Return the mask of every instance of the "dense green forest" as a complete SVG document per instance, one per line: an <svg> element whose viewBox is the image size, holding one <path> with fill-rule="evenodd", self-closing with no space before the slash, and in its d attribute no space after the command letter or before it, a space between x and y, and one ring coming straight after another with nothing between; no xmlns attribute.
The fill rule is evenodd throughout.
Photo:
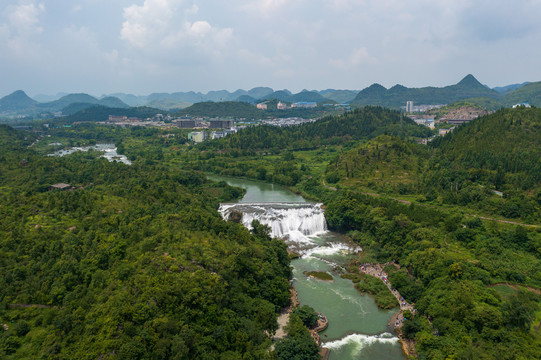
<svg viewBox="0 0 541 360"><path fill-rule="evenodd" d="M196 103L184 109L178 111L174 113L177 116L182 116L187 114L192 116L215 117L233 117L248 120L252 120L278 118L299 117L304 118L315 118L331 114L339 113L341 110L333 107L325 106L320 106L313 108L290 108L277 110L276 105L278 101L274 99L266 102L270 108L263 110L257 109L255 105L249 103L237 101L211 102L204 102ZM326 102L332 103L331 99Z"/></svg>
<svg viewBox="0 0 541 360"><path fill-rule="evenodd" d="M395 137L383 136L341 153L326 168L325 178L328 183L355 187L366 192L374 192L396 196L404 196L404 200L413 200L436 206L445 205L467 207L482 214L522 220L531 223L539 223L541 211L541 165L538 160L541 155L541 138L538 133L541 128L541 111L537 109L518 108L502 110L459 127L446 137L438 137L427 146L411 143Z"/></svg>
<svg viewBox="0 0 541 360"><path fill-rule="evenodd" d="M364 248L363 262L382 262L395 261L403 268L398 272L394 266L387 267L391 283L418 311L417 315L407 314L403 330L406 337L415 340L420 359L535 359L541 351L541 336L535 328L541 320L539 310L541 278L541 231L518 226L500 226L456 213L402 204L393 200L378 198L347 191L339 191L326 201L326 217L331 228L347 233Z"/></svg>
<svg viewBox="0 0 541 360"><path fill-rule="evenodd" d="M0 312L0 356L4 359L40 358L55 359L92 358L113 359L242 359L268 358L270 341L265 333L276 330L276 312L289 302L289 262L285 246L281 241L269 238L265 231L251 233L240 225L223 221L216 210L218 202L237 198L243 193L222 183L210 183L201 174L172 168L138 158L132 166L100 159L97 152L78 152L62 158L44 156L26 148L34 140L30 133L22 134L2 125L0 129L1 150L0 163ZM70 183L70 190L49 190L50 186L58 182Z"/></svg>
<svg viewBox="0 0 541 360"><path fill-rule="evenodd" d="M508 218L521 218L529 222L539 223L541 211L541 164L539 160L541 153L541 109L518 108L502 110L459 127L449 135L435 140L431 144L435 152L428 165L429 170L422 179L425 194L429 200L439 194L441 202L481 208Z"/></svg>
<svg viewBox="0 0 541 360"><path fill-rule="evenodd" d="M390 281L419 312L408 315L402 333L415 341L419 359L536 359L541 351L541 227L541 185L540 150L541 110L521 108L501 110L456 128L451 134L422 146L412 140L431 136L432 132L384 108L366 107L338 117L330 116L312 123L287 128L251 127L222 139L189 146L184 129L112 128L86 124L47 130L48 138L27 149L37 135L0 127L0 217L0 325L8 324L8 331L0 331L0 350L5 358L174 358L288 358L301 352L305 358L318 358L299 312L290 318L289 337L275 346L276 352L268 352L270 341L264 333L276 330L276 312L288 302L289 261L284 243L268 237L264 227L256 226L252 234L238 224L222 221L216 211L219 202L241 196L243 192L224 183L209 183L199 171L250 178L287 185L293 190L325 203L328 227L347 235L364 249L359 262L396 262L401 268L387 267ZM64 158L46 157L54 140L68 146L112 141L134 164L109 163L95 152L76 153ZM377 294L383 308L395 299L385 299L382 282L349 274L360 291ZM75 187L69 191L48 191L50 185L63 181Z"/></svg>
<svg viewBox="0 0 541 360"><path fill-rule="evenodd" d="M541 110L519 108L502 110L459 127L449 136L438 138L427 146L411 142L409 137L381 129L385 122L379 123L378 131L362 133L347 123L356 116L359 123L364 119L358 111L336 119L336 123L323 119L308 126L287 129L255 128L228 138L199 146L200 155L187 154L191 165L202 170L281 183L325 203L327 220L331 229L346 233L364 248L363 262L396 262L402 269L387 268L391 282L420 312L404 324L404 335L416 341L419 358L430 359L493 359L536 358L541 349L541 337L535 327L541 322L540 301L541 273L541 234L539 227L514 225L479 218L509 219L538 224L541 212L539 166ZM386 307L375 282L353 276L360 291L377 294L382 300L381 306ZM374 118L391 112L377 108L365 108L363 112L375 114Z"/></svg>
<svg viewBox="0 0 541 360"><path fill-rule="evenodd" d="M115 108L98 105L88 107L87 104L76 103L71 105L66 109L68 116L55 119L54 123L69 123L83 121L88 121L92 122L108 120L109 115L133 117L137 117L143 119L155 116L156 114L163 113L162 110L146 107L119 108ZM82 106L83 110L79 110Z"/></svg>
<svg viewBox="0 0 541 360"><path fill-rule="evenodd" d="M298 184L304 180L318 175L331 159L337 156L339 150L354 146L359 141L370 139L381 134L392 134L405 138L427 137L432 134L430 129L416 124L410 119L402 118L398 112L376 107L367 107L339 116L329 116L314 122L286 128L271 126L259 126L249 127L237 133L218 140L197 145L176 160L181 162L183 167L230 176L244 176L290 186Z"/></svg>
<svg viewBox="0 0 541 360"><path fill-rule="evenodd" d="M218 117L221 116L233 116L251 119L263 117L264 111L257 109L254 105L242 102L229 101L221 102L212 102L204 102L196 103L186 108L179 111L176 115L180 116L188 114L194 116Z"/></svg>
<svg viewBox="0 0 541 360"><path fill-rule="evenodd" d="M426 169L426 163L430 156L430 150L423 146L388 135L383 135L341 153L326 169L325 179L328 183L335 184L339 182L346 185L375 190L379 192L389 192L402 193L415 187L416 182Z"/></svg>
<svg viewBox="0 0 541 360"><path fill-rule="evenodd" d="M281 127L265 126L250 127L240 132L213 142L207 142L200 145L203 150L207 149L232 151L239 150L250 153L255 151L268 150L278 152L284 150L306 149L313 148L323 145L342 144L354 141L369 139L380 134L391 134L404 137L427 137L432 134L428 128L416 124L410 119L401 117L400 113L382 108L374 107L366 107L345 114L341 116L329 116L314 122L286 128Z"/></svg>
<svg viewBox="0 0 541 360"><path fill-rule="evenodd" d="M320 181L300 184L299 188L325 201L327 221L332 229L347 233L364 248L363 261L382 262L395 261L402 267L399 272L392 266L387 269L390 281L408 301L416 304L417 315L408 314L403 334L416 341L419 358L436 359L500 359L537 358L541 350L541 336L535 328L541 321L540 303L541 271L541 231L539 227L529 227L482 220L470 214L480 213L493 218L512 218L538 224L541 212L539 155L540 148L541 110L519 108L499 111L459 127L449 136L435 140L428 147L411 143L395 137L382 136L342 152L328 164L322 177L339 189L333 192L323 188Z"/></svg>

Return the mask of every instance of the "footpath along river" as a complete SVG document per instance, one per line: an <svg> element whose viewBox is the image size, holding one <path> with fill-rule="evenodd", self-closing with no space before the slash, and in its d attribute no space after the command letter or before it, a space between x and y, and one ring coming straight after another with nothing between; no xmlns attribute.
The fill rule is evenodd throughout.
<svg viewBox="0 0 541 360"><path fill-rule="evenodd" d="M331 349L330 360L362 360L366 359L385 360L405 360L398 338L390 333L387 325L391 316L397 311L383 311L377 307L372 297L367 295L363 296L355 289L352 282L340 277L340 268L362 249L339 234L328 231L320 204L312 203L284 188L276 185L242 179L209 175L209 179L226 181L230 185L245 188L247 192L243 199L236 203L222 204L220 210L225 217L232 210L243 212L243 223L248 227L253 218L270 226L273 236L283 237L291 250L302 255L291 262L293 269L293 285L297 291L300 304L310 306L327 317L329 324L328 328L321 333L322 346ZM329 273L333 277L332 281L318 280L305 274L311 271L321 271Z"/></svg>

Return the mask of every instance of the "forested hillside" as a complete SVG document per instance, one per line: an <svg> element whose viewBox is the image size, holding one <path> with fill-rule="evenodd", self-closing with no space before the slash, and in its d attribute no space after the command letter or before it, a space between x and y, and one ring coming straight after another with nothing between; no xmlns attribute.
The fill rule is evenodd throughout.
<svg viewBox="0 0 541 360"><path fill-rule="evenodd" d="M408 88L397 84L388 90L379 84L374 84L360 92L350 104L360 106L367 105L374 105L398 108L405 105L407 101L413 101L418 104L446 104L465 99L483 97L499 100L501 96L499 93L484 86L472 75L468 75L457 84L439 88L435 87L413 88Z"/></svg>
<svg viewBox="0 0 541 360"><path fill-rule="evenodd" d="M367 189L371 189L386 193L404 193L413 191L422 174L426 171L426 167L431 151L423 146L388 135L383 135L340 154L332 163L327 166L325 177L326 181L333 184L339 182L344 185L360 187Z"/></svg>
<svg viewBox="0 0 541 360"><path fill-rule="evenodd" d="M410 119L401 117L400 113L391 110L375 107L367 107L347 113L342 116L329 116L314 122L286 128L267 126L250 127L230 136L224 138L217 141L204 143L199 146L203 149L211 149L249 151L270 150L280 151L286 149L306 149L328 144L344 144L349 142L369 139L382 134L390 134L403 137L427 137L431 135L431 131L427 128L416 124Z"/></svg>
<svg viewBox="0 0 541 360"><path fill-rule="evenodd" d="M390 282L408 301L415 304L418 314L407 313L403 329L404 335L415 342L420 359L500 359L537 358L541 348L541 336L539 332L541 293L541 231L536 227L485 221L470 213L481 212L487 217L518 219L539 225L541 203L539 169L541 113L538 109L519 108L500 111L459 127L450 135L435 141L431 147L410 143L394 137L382 136L342 152L328 163L323 178L337 189L330 191L311 179L298 187L325 201L327 222L331 228L348 234L361 245L364 251L361 262L394 262L401 267L387 266Z"/></svg>
<svg viewBox="0 0 541 360"><path fill-rule="evenodd" d="M311 185L324 170L330 160L335 157L345 148L353 147L359 142L365 141L383 134L391 134L405 138L427 137L433 134L429 128L415 124L411 119L402 118L398 112L376 107L369 107L353 111L341 116L329 116L314 122L291 127L261 126L249 127L224 138L196 145L191 150L176 160L182 163L182 167L225 175L236 176L243 176L290 186L299 184L306 185L307 179Z"/></svg>
<svg viewBox="0 0 541 360"><path fill-rule="evenodd" d="M521 219L529 223L538 223L541 215L541 164L539 160L541 153L541 111L537 109L519 108L503 110L477 119L468 124L460 126L444 137L438 137L427 146L411 143L395 137L380 137L337 155L326 168L325 179L328 183L358 187L366 191L392 195L405 195L412 199L436 205L459 205L485 213L515 219Z"/></svg>
<svg viewBox="0 0 541 360"><path fill-rule="evenodd" d="M364 248L361 263L395 261L400 270L391 265L386 268L391 283L409 303L414 303L418 314L407 313L402 332L406 338L414 340L420 359L535 359L541 351L541 336L534 326L538 326L541 317L539 313L541 277L541 232L523 227L498 225L453 212L426 207L402 204L394 200L362 195L353 188L336 192L326 199L326 217L331 228L347 233Z"/></svg>
<svg viewBox="0 0 541 360"><path fill-rule="evenodd" d="M141 157L131 166L99 158L96 152L79 152L63 158L46 157L26 148L34 139L28 132L24 137L7 127L0 127L0 267L0 358L5 359L72 359L76 358L103 359L214 359L267 358L270 341L264 332L276 329L276 311L289 302L289 262L285 246L280 240L272 240L262 231L252 234L240 225L223 221L216 210L219 202L240 196L239 190L223 184L210 183L200 174L152 164ZM69 182L69 190L49 190L50 185Z"/></svg>
<svg viewBox="0 0 541 360"><path fill-rule="evenodd" d="M234 116L242 118L254 119L255 118L261 118L263 114L262 110L257 109L254 105L242 102L227 101L223 102L207 102L202 102L194 104L178 112L178 115L183 115L188 114L192 116L221 117L219 116Z"/></svg>
<svg viewBox="0 0 541 360"><path fill-rule="evenodd" d="M274 100L265 101L268 103L268 110L259 110L252 101L244 102L240 99L236 101L212 102L211 101L196 103L184 109L178 111L173 115L180 116L188 115L192 116L213 117L233 117L239 119L250 120L254 120L278 118L299 117L304 118L314 118L329 114L335 113L341 110L330 107L324 107L320 106L313 108L290 108L277 110L276 105L278 101L274 98L270 98ZM328 99L327 102L333 102Z"/></svg>
<svg viewBox="0 0 541 360"><path fill-rule="evenodd" d="M518 108L499 111L491 115L483 117L459 127L447 136L439 138L431 143L432 147L440 149L441 154L438 158L441 162L441 166L455 169L464 168L471 168L495 171L499 169L513 177L517 174L521 173L529 179L523 184L513 183L529 189L533 183L541 181L541 164L538 160L541 153L541 109L531 108Z"/></svg>
<svg viewBox="0 0 541 360"><path fill-rule="evenodd" d="M450 134L431 143L436 152L429 165L430 171L426 173L423 181L428 197L433 197L435 192L442 194L444 202L466 205L478 204L504 216L514 218L520 217L537 223L541 212L541 138L541 109L518 108L502 110L459 127ZM498 191L501 196L495 196L493 191Z"/></svg>
<svg viewBox="0 0 541 360"><path fill-rule="evenodd" d="M503 99L503 103L507 106L511 106L522 103L526 102L533 106L541 107L541 82L532 82L524 85L513 91L508 92Z"/></svg>
<svg viewBox="0 0 541 360"><path fill-rule="evenodd" d="M53 121L61 123L69 123L85 121L95 122L108 120L109 115L133 117L137 117L143 119L154 116L164 111L148 107L117 108L113 108L97 105L93 106L89 106L86 104L74 104L66 109L69 115L61 118L57 118Z"/></svg>

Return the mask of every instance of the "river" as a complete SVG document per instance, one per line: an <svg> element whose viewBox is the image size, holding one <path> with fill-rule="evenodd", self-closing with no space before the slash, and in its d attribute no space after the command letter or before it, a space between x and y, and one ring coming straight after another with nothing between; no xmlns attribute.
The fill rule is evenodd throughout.
<svg viewBox="0 0 541 360"><path fill-rule="evenodd" d="M387 325L392 314L397 311L385 311L378 308L373 298L367 295L363 296L354 288L352 282L340 277L341 267L362 249L339 234L328 231L320 204L312 203L280 186L250 180L210 175L209 178L215 180L225 180L228 184L246 189L246 195L236 204L222 204L221 209L222 215L233 209L243 213L243 222L248 228L253 218L270 226L273 235L283 237L291 250L301 255L298 259L292 260L293 274L293 286L296 288L301 305L308 305L326 316L329 322L328 328L321 333L322 346L331 349L330 360L368 359L385 360L405 360L398 338L390 333ZM311 271L323 271L332 275L333 281L319 280L304 274Z"/></svg>

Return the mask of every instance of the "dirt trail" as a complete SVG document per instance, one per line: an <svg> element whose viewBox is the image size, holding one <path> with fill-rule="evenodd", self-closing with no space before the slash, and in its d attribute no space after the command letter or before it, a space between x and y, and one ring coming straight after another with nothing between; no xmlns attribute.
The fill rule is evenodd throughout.
<svg viewBox="0 0 541 360"><path fill-rule="evenodd" d="M388 279L388 275L382 268L388 265L393 265L399 269L401 267L394 263L387 263L385 264L364 264L358 267L362 273L381 279L392 293L397 299L400 305L400 311L391 318L391 323L397 333L401 343L403 352L405 353L408 358L416 356L415 341L407 339L402 335L401 329L404 321L404 311L409 311L413 313L417 313L413 305L408 303L400 294L396 289L394 289Z"/></svg>
<svg viewBox="0 0 541 360"><path fill-rule="evenodd" d="M287 324L289 320L289 316L292 310L299 305L296 289L292 286L290 289L290 301L291 305L287 308L283 310L280 314L277 319L279 327L272 339L276 340L284 338L287 334L284 328Z"/></svg>
<svg viewBox="0 0 541 360"><path fill-rule="evenodd" d="M333 187L330 186L326 184L325 180L323 180L322 183L324 187L333 191L337 191L337 188Z"/></svg>
<svg viewBox="0 0 541 360"><path fill-rule="evenodd" d="M415 312L413 305L408 303L400 294L397 290L392 287L390 282L389 282L387 273L383 270L383 266L391 265L389 264L364 264L359 267L361 272L372 276L381 279L398 301L400 306L400 310L404 311L407 310L413 312Z"/></svg>
<svg viewBox="0 0 541 360"><path fill-rule="evenodd" d="M537 295L541 295L541 291L540 289L528 286L525 286L520 284L516 284L505 282L501 282L497 283L489 285L489 287L492 287L500 285L506 285L515 290L519 290L522 288L526 289L531 292L535 293Z"/></svg>
<svg viewBox="0 0 541 360"><path fill-rule="evenodd" d="M278 323L279 327L275 334L273 338L276 339L281 339L285 337L287 335L285 329L284 329L287 324L289 320L290 311L288 308L288 310L282 313L278 316Z"/></svg>
<svg viewBox="0 0 541 360"><path fill-rule="evenodd" d="M471 217L477 217L483 220L492 221L509 224L522 226L529 227L538 228L540 225L530 224L526 224L509 220L498 219L471 214L465 214L466 216ZM445 208L429 205L424 204L414 203L410 201L391 197L388 198L390 199L406 205L412 205L418 206L435 209L445 209ZM373 197L381 197L382 195L376 193L360 192L360 194ZM334 191L337 191L337 189L333 187L327 186L324 180L323 182L323 186Z"/></svg>

